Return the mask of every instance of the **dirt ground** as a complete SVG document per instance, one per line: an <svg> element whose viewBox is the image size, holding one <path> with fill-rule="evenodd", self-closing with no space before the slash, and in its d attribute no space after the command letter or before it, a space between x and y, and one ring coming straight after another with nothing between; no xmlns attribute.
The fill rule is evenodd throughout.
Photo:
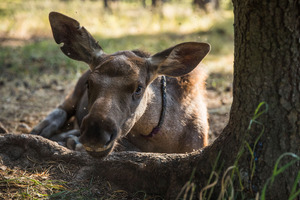
<svg viewBox="0 0 300 200"><path fill-rule="evenodd" d="M51 78L47 78L47 80L41 80L37 77L35 81L29 77L10 79L0 78L0 123L2 123L4 128L9 132L18 134L23 133L29 133L31 129L49 113L53 109L63 101L65 97L72 89L76 83L76 79L68 82L63 80L59 80L52 75ZM210 130L209 137L209 141L212 142L224 128L228 120L228 115L232 100L232 87L230 81L225 81L223 86L218 88L208 85L207 88L207 103L209 115ZM209 79L220 78L217 75L213 74ZM230 80L232 77L226 78Z"/></svg>
<svg viewBox="0 0 300 200"><path fill-rule="evenodd" d="M78 174L78 166L67 163L42 163L38 160L28 157L28 165L24 164L22 168L15 166L9 166L4 163L0 153L0 199L45 198L45 194L50 195L60 192L59 194L70 199L86 199L93 198L116 199L159 199L159 197L153 196L149 196L142 192L131 194L112 186L109 181L98 179L78 181L74 182L72 178ZM26 76L17 78L6 76L0 77L0 131L2 126L7 132L16 134L27 133L54 108L60 103L73 87L76 81L65 80L52 74L46 79ZM209 110L210 136L209 134L210 144L220 134L228 121L230 107L232 100L232 95L231 76L226 78L221 87L212 86L211 80L220 78L221 74L210 74L207 89L207 102ZM33 184L31 180L35 180L41 183L40 185ZM60 195L58 199L63 198Z"/></svg>

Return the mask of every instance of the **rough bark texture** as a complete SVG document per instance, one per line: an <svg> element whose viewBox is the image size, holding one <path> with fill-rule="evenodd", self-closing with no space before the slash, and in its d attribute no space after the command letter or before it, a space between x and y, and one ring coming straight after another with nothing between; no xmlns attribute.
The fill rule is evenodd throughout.
<svg viewBox="0 0 300 200"><path fill-rule="evenodd" d="M83 152L78 152L67 149L59 145L55 142L51 141L40 136L24 134L4 134L0 136L0 152L1 164L13 167L19 167L23 169L29 168L37 163L62 163L70 165L74 165L79 169L74 178L80 180L90 180L94 177L99 177L103 180L107 180L115 185L119 188L131 192L144 191L148 194L157 194L167 199L175 199L180 192L182 188L190 179L193 170L196 170L197 174L192 181L197 183L197 191L206 185L209 176L211 172L211 168L215 161L215 157L219 151L218 147L223 143L218 141L214 144L220 144L205 148L203 151L199 151L188 154L172 154L150 153L126 152L114 152L104 159L96 159Z"/></svg>
<svg viewBox="0 0 300 200"><path fill-rule="evenodd" d="M61 162L76 165L79 169L76 178L90 179L97 176L110 181L122 189L133 192L140 191L145 191L150 194L159 194L168 199L174 199L179 192L182 186L189 178L191 174L192 167L196 165L200 154L197 152L190 154L165 154L126 152L119 152L113 153L104 159L96 159L83 152L78 152L67 149L54 142L39 136L24 134L19 135L15 134L5 134L0 136L0 156L2 164L9 166L17 166L25 169L33 165L31 160L35 160L42 164L50 161Z"/></svg>
<svg viewBox="0 0 300 200"><path fill-rule="evenodd" d="M255 152L257 161L255 173L248 186L248 190L254 192L261 190L263 185L272 172L276 159L285 152L292 152L300 155L300 83L300 1L296 0L283 1L279 0L260 0L244 1L234 0L235 28L235 52L233 100L229 128L224 132L231 132L235 134L237 140L243 142L244 137L251 146L264 128L264 131ZM295 165L278 178L270 191L268 199L287 199L300 165ZM269 106L268 111L257 119L263 125L255 124L249 132L249 135L245 134L249 122L253 115L256 108L264 100ZM249 167L249 158L243 157L240 169L250 176Z"/></svg>

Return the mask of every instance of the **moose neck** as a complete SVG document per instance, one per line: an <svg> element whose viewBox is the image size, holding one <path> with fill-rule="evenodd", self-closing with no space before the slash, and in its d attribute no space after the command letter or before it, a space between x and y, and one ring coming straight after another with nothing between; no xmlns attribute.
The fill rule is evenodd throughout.
<svg viewBox="0 0 300 200"><path fill-rule="evenodd" d="M166 108L167 99L166 96L166 78L167 77L163 76L161 78L161 92L162 104L160 116L159 121L156 127L155 126L152 130L148 135L144 135L144 137L148 137L148 138L152 137L158 133L160 131L161 127L163 124L165 116Z"/></svg>

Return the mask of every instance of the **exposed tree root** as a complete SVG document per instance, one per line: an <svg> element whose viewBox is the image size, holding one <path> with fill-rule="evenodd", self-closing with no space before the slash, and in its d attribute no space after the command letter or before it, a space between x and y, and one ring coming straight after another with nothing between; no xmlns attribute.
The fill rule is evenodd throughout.
<svg viewBox="0 0 300 200"><path fill-rule="evenodd" d="M79 179L87 179L93 176L98 176L108 180L112 183L123 189L130 191L144 191L148 193L157 194L161 195L167 198L175 198L184 184L189 180L193 169L197 164L202 154L201 151L188 154L161 154L155 153L125 152L114 152L104 159L97 159L90 156L86 153L73 151L61 146L54 142L39 136L24 134L4 134L0 136L0 154L3 164L9 166L17 166L25 168L33 164L28 158L29 157L42 163L51 161L68 163L69 164L75 164L81 168L75 177Z"/></svg>

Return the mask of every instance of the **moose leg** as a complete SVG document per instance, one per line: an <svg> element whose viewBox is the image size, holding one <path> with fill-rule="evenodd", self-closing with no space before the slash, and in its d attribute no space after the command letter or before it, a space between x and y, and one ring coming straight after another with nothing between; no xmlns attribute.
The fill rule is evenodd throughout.
<svg viewBox="0 0 300 200"><path fill-rule="evenodd" d="M40 135L46 138L49 138L54 134L63 126L67 119L67 112L64 110L60 108L56 108L40 123L31 131L31 134Z"/></svg>
<svg viewBox="0 0 300 200"><path fill-rule="evenodd" d="M69 130L69 131L58 134L55 135L50 138L50 140L55 141L59 143L64 146L66 146L66 144L65 144L69 137L75 136L79 137L80 135L80 130L76 129L71 129L73 130Z"/></svg>
<svg viewBox="0 0 300 200"><path fill-rule="evenodd" d="M79 136L72 135L70 136L69 136L66 143L66 147L73 150L78 151L85 151L84 147L83 146L79 141Z"/></svg>
<svg viewBox="0 0 300 200"><path fill-rule="evenodd" d="M58 142L61 145L73 150L79 151L83 151L84 149L82 145L79 141L80 131L79 129L74 129L69 131L55 135L54 136L50 138L50 140Z"/></svg>
<svg viewBox="0 0 300 200"><path fill-rule="evenodd" d="M76 85L74 90L73 91L58 108L55 109L41 122L31 131L31 134L40 135L46 138L50 138L54 135L58 133L60 128L66 123L68 119L69 119L76 114L79 114L75 112L81 112L79 111L81 110L78 111L77 108L81 101L82 97L83 97L86 90L86 86L85 84L90 73L89 69L81 76Z"/></svg>

